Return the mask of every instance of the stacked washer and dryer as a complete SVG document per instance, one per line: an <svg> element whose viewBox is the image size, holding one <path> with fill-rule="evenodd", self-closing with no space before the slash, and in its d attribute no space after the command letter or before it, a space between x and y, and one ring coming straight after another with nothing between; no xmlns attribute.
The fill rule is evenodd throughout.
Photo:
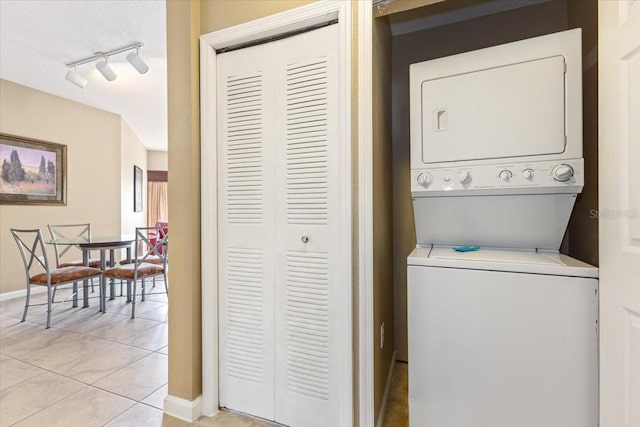
<svg viewBox="0 0 640 427"><path fill-rule="evenodd" d="M409 424L418 427L594 427L598 425L598 269L558 253L577 195L583 190L581 30L576 29L410 65L411 179L417 246L408 258Z"/></svg>

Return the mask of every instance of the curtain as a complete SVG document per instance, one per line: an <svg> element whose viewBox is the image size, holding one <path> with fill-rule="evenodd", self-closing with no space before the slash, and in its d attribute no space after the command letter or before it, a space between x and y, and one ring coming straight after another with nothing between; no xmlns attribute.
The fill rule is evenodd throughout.
<svg viewBox="0 0 640 427"><path fill-rule="evenodd" d="M148 207L147 211L148 213L148 226L154 226L158 220L163 221L168 221L168 182L152 181L148 181L148 191L147 195Z"/></svg>

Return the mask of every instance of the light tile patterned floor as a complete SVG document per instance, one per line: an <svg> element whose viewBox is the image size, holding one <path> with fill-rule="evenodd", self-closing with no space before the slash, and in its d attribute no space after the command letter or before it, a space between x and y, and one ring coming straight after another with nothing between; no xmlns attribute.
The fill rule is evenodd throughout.
<svg viewBox="0 0 640 427"><path fill-rule="evenodd" d="M20 322L24 305L24 297L0 302L0 427L11 426L163 426L172 427L195 426L224 426L251 427L268 425L252 419L229 413L222 413L212 418L203 417L194 423L188 423L162 414L162 405L167 392L168 329L167 324L167 298L165 294L148 295L147 301L137 303L135 320L130 319L130 304L120 297L108 302L107 314L97 311L98 299L92 299L90 308L71 308L71 301L55 305L52 317L52 328L45 330L46 306L30 307L26 323ZM46 303L46 293L32 295L32 303ZM70 289L58 292L57 301L69 297ZM164 286L161 280L155 289L162 290Z"/></svg>

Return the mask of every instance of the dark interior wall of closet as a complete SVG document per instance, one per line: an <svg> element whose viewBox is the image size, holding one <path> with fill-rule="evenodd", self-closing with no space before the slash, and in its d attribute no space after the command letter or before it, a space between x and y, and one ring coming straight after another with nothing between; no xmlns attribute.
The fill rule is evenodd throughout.
<svg viewBox="0 0 640 427"><path fill-rule="evenodd" d="M583 50L585 54L592 51L596 45L597 6L595 0L553 0L513 10L400 35L392 35L392 174L393 196L393 261L395 346L398 360L407 361L406 257L415 246L415 231L410 190L409 97L409 64L565 30L570 28L583 27ZM597 265L598 237L597 220L591 219L591 210L597 208L597 94L597 66L592 66L585 77L585 99L590 104L585 109L584 155L585 159L585 190L579 197L569 228L571 232L566 249L567 254ZM392 30L394 22L415 19L416 15L435 15L470 5L472 2L452 0L391 16Z"/></svg>
<svg viewBox="0 0 640 427"><path fill-rule="evenodd" d="M567 231L567 254L595 266L599 266L599 233L598 220L595 214L598 209L598 80L598 33L597 0L567 0L568 22L569 28L582 28L583 76L583 151L585 170L584 174L585 184L583 192L578 196Z"/></svg>
<svg viewBox="0 0 640 427"><path fill-rule="evenodd" d="M391 159L392 140L391 117L391 38L390 29L386 18L374 19L372 30L373 40L372 101L373 123L373 145L372 149L373 161L373 243L374 329L374 412L377 422L391 363L393 362L394 344L393 267L391 260L393 253L392 168ZM382 341L381 326L384 325L384 344Z"/></svg>

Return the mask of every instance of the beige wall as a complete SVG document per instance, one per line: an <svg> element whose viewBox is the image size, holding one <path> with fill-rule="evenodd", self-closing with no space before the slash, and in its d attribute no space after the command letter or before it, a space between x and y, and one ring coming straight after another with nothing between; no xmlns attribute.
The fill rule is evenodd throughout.
<svg viewBox="0 0 640 427"><path fill-rule="evenodd" d="M168 151L164 151L148 150L147 153L147 169L154 171L168 171Z"/></svg>
<svg viewBox="0 0 640 427"><path fill-rule="evenodd" d="M563 30L568 28L566 3L562 1L554 1L471 20L394 37L392 42L393 86L392 102L393 108L393 187L394 263L393 267L394 281L394 305L396 348L398 352L398 359L407 361L406 257L415 246L415 234L410 187L409 117L408 66L413 63L518 40ZM454 2L446 2L431 6L441 11L445 7L455 7L461 5Z"/></svg>
<svg viewBox="0 0 640 427"><path fill-rule="evenodd" d="M125 120L121 120L121 139L120 143L121 151L121 163L120 167L121 177L121 233L126 234L133 234L136 227L141 227L146 226L147 220L147 187L146 183L147 165L147 150ZM143 195L142 212L134 212L133 206L134 182L134 174L133 169L134 165L142 169L143 173L142 189Z"/></svg>
<svg viewBox="0 0 640 427"><path fill-rule="evenodd" d="M169 395L192 401L201 394L201 350L200 245L200 196L199 69L198 38L200 34L200 1L168 0L167 6L168 117L169 146L169 176L168 193L172 235L171 252L181 256L172 258L168 276L171 288L169 310Z"/></svg>
<svg viewBox="0 0 640 427"><path fill-rule="evenodd" d="M388 374L394 351L393 280L393 232L391 142L391 32L386 18L378 18L373 21L373 72L372 76L373 98L373 212L374 250L373 254L374 304L374 388L375 417L378 417ZM385 328L384 348L381 348L381 337L380 330L383 323Z"/></svg>
<svg viewBox="0 0 640 427"><path fill-rule="evenodd" d="M205 34L264 17L305 5L313 2L315 0L281 0L275 1L253 0L204 0L201 4L201 34Z"/></svg>
<svg viewBox="0 0 640 427"><path fill-rule="evenodd" d="M120 164L121 120L120 116L87 106L4 80L0 80L0 132L67 145L67 206L0 205L0 293L24 289L24 272L17 247L9 232L9 228L41 228L46 239L50 237L46 225L91 222L94 233L119 234L121 227L121 189ZM54 261L53 250L49 250L50 259Z"/></svg>

